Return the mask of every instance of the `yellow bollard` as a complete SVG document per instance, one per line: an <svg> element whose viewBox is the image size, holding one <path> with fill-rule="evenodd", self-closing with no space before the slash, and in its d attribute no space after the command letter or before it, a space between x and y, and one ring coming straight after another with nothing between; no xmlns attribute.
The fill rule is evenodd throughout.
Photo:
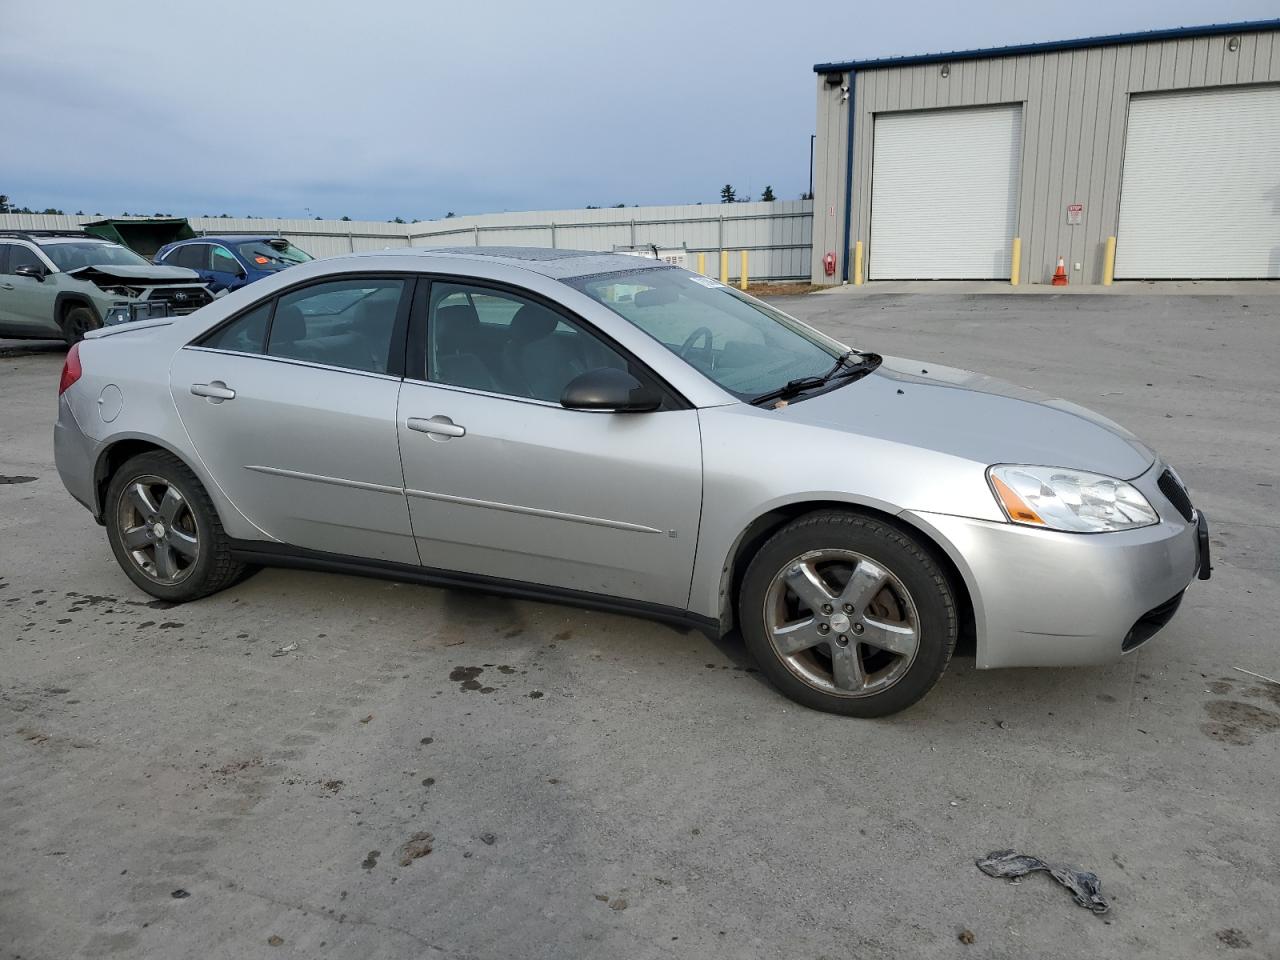
<svg viewBox="0 0 1280 960"><path fill-rule="evenodd" d="M728 269L729 255L728 251L722 250L720 254L720 282L727 285L729 278Z"/></svg>
<svg viewBox="0 0 1280 960"><path fill-rule="evenodd" d="M864 281L863 266L863 241L859 240L855 242L854 253L854 279L853 281L855 285L862 285Z"/></svg>
<svg viewBox="0 0 1280 960"><path fill-rule="evenodd" d="M1011 268L1011 276L1010 280L1011 286L1018 286L1020 282L1021 242L1020 237L1014 237L1012 243Z"/></svg>
<svg viewBox="0 0 1280 960"><path fill-rule="evenodd" d="M706 275L705 259L705 253L699 253L697 257L697 270L698 274L704 276Z"/></svg>
<svg viewBox="0 0 1280 960"><path fill-rule="evenodd" d="M1109 286L1113 284L1116 250L1116 236L1108 236L1106 242L1104 260L1103 285Z"/></svg>
<svg viewBox="0 0 1280 960"><path fill-rule="evenodd" d="M739 286L741 290L746 291L748 288L748 252L744 250L740 252L740 279Z"/></svg>

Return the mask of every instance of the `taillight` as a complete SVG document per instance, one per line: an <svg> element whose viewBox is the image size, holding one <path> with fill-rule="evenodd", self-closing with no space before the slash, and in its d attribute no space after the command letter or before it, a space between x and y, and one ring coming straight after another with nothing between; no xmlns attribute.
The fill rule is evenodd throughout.
<svg viewBox="0 0 1280 960"><path fill-rule="evenodd" d="M76 343L70 347L65 359L60 379L58 392L59 396L80 379L82 372L82 368L79 356L80 343Z"/></svg>

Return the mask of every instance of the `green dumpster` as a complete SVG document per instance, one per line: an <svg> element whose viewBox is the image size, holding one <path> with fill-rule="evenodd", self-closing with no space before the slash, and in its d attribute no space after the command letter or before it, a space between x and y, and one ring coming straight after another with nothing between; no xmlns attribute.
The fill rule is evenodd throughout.
<svg viewBox="0 0 1280 960"><path fill-rule="evenodd" d="M105 219L84 225L82 229L89 234L121 244L150 260L160 248L170 243L196 237L186 218L158 218L132 219Z"/></svg>

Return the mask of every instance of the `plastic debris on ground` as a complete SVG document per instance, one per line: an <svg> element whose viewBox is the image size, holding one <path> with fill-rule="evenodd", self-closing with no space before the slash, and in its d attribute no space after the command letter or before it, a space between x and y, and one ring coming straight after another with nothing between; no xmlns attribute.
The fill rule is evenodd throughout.
<svg viewBox="0 0 1280 960"><path fill-rule="evenodd" d="M1077 904L1099 915L1106 913L1111 905L1101 892L1100 880L1094 873L1080 870L1067 865L1050 863L1037 857L1019 854L1012 850L992 852L974 862L985 875L1013 880L1034 872L1047 872L1060 884L1071 892Z"/></svg>

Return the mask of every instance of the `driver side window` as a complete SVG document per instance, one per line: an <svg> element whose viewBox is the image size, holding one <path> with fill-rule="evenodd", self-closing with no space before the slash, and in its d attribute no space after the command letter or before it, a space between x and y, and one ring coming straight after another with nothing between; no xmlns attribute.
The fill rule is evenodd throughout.
<svg viewBox="0 0 1280 960"><path fill-rule="evenodd" d="M235 275L244 273L241 266L234 256L226 248L216 245L211 247L211 271L222 272Z"/></svg>
<svg viewBox="0 0 1280 960"><path fill-rule="evenodd" d="M606 367L629 370L628 360L573 321L531 299L508 292L469 285L436 282L432 285L427 329L425 367L428 381L558 404L568 383L588 370Z"/></svg>
<svg viewBox="0 0 1280 960"><path fill-rule="evenodd" d="M11 244L9 248L9 257L7 273L16 274L18 268L26 266L38 267L43 270L48 270L38 257L29 249L19 244Z"/></svg>

